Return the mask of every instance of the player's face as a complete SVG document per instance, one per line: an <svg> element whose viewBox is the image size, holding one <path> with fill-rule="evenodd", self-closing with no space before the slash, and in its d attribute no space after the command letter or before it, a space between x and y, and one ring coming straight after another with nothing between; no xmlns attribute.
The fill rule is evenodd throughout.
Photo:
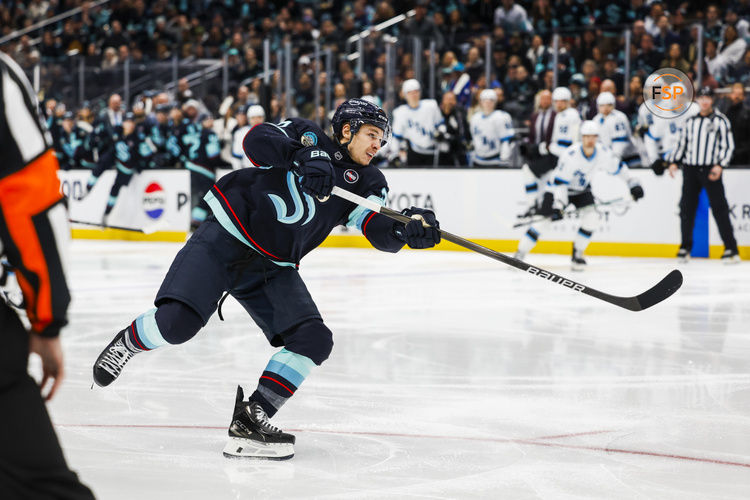
<svg viewBox="0 0 750 500"><path fill-rule="evenodd" d="M582 135L582 140L583 148L587 150L593 149L598 138L598 136L596 135L584 135L583 137Z"/></svg>
<svg viewBox="0 0 750 500"><path fill-rule="evenodd" d="M555 109L558 114L568 108L568 101L564 100L555 100L554 103Z"/></svg>
<svg viewBox="0 0 750 500"><path fill-rule="evenodd" d="M259 124L264 122L264 117L260 116L255 116L250 118L249 125L252 127Z"/></svg>
<svg viewBox="0 0 750 500"><path fill-rule="evenodd" d="M711 108L713 103L713 99L709 96L700 96L696 99L699 105L702 112L708 112Z"/></svg>
<svg viewBox="0 0 750 500"><path fill-rule="evenodd" d="M611 113L614 108L614 106L610 104L602 104L604 105L599 105L598 108L599 112L606 116L607 115Z"/></svg>
<svg viewBox="0 0 750 500"><path fill-rule="evenodd" d="M480 101L480 105L482 112L486 115L487 115L493 112L495 108L495 101L494 101L490 99L483 99Z"/></svg>
<svg viewBox="0 0 750 500"><path fill-rule="evenodd" d="M421 95L420 90L411 90L413 91L407 92L405 97L408 105L411 107L418 107Z"/></svg>
<svg viewBox="0 0 750 500"><path fill-rule="evenodd" d="M383 132L380 128L367 124L363 124L348 146L349 155L357 164L364 165L368 165L380 149L383 138Z"/></svg>

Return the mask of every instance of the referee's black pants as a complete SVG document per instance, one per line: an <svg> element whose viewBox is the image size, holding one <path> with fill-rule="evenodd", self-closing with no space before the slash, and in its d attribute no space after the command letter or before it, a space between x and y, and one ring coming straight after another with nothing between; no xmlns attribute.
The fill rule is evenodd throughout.
<svg viewBox="0 0 750 500"><path fill-rule="evenodd" d="M4 500L90 500L94 498L90 490L79 481L76 474L69 469L67 465L41 396L39 387L26 372L29 349L29 339L28 334L14 311L0 299L0 340L2 344L0 351L0 498Z"/></svg>
<svg viewBox="0 0 750 500"><path fill-rule="evenodd" d="M737 246L729 216L729 208L721 176L716 182L708 179L711 167L700 167L683 165L683 177L682 196L680 202L680 211L682 242L681 247L691 250L693 245L693 232L696 213L701 189L705 187L713 216L717 224L720 235L724 243L725 249L737 251Z"/></svg>

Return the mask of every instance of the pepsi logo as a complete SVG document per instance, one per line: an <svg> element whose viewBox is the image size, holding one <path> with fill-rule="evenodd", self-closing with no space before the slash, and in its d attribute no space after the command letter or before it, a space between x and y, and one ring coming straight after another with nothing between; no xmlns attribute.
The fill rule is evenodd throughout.
<svg viewBox="0 0 750 500"><path fill-rule="evenodd" d="M145 189L143 195L142 202L144 210L147 216L152 219L158 219L163 215L166 205L166 194L161 185L155 182L151 182Z"/></svg>
<svg viewBox="0 0 750 500"><path fill-rule="evenodd" d="M355 170L351 169L344 171L344 178L347 183L353 184L357 182L359 178L359 174Z"/></svg>

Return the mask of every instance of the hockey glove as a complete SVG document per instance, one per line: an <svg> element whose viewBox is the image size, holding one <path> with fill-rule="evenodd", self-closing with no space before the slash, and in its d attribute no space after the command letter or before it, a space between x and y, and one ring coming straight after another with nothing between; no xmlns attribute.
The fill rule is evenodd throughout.
<svg viewBox="0 0 750 500"><path fill-rule="evenodd" d="M644 197L644 192L643 188L639 185L634 185L636 186L631 187L630 192L632 197L634 201L638 201L640 199Z"/></svg>
<svg viewBox="0 0 750 500"><path fill-rule="evenodd" d="M538 212L541 216L549 217L553 221L561 220L563 216L562 210L558 208L553 208L554 196L552 193L546 192L544 196L541 206Z"/></svg>
<svg viewBox="0 0 750 500"><path fill-rule="evenodd" d="M299 150L294 154L292 171L298 176L301 189L307 194L318 197L325 197L330 195L335 182L334 175L334 171L330 157L325 151L315 147L306 147Z"/></svg>
<svg viewBox="0 0 750 500"><path fill-rule="evenodd" d="M663 175L664 172L667 166L667 162L660 158L656 160L651 164L651 168L655 174L655 175L659 176Z"/></svg>
<svg viewBox="0 0 750 500"><path fill-rule="evenodd" d="M441 240L441 234L439 230L439 224L433 211L429 210L412 207L401 211L402 214L410 217L419 216L405 224L398 222L394 224L393 231L396 238L404 242L411 248L417 249L430 248L438 244ZM430 226L425 228L423 222Z"/></svg>

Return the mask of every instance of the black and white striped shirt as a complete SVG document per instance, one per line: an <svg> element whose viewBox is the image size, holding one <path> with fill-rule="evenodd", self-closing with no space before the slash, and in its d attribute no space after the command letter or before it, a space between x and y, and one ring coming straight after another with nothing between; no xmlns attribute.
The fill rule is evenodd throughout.
<svg viewBox="0 0 750 500"><path fill-rule="evenodd" d="M683 126L677 145L667 158L670 163L680 163L690 166L703 166L710 167L716 165L728 167L735 147L730 123L726 116L717 109L707 116L696 115L688 119Z"/></svg>

